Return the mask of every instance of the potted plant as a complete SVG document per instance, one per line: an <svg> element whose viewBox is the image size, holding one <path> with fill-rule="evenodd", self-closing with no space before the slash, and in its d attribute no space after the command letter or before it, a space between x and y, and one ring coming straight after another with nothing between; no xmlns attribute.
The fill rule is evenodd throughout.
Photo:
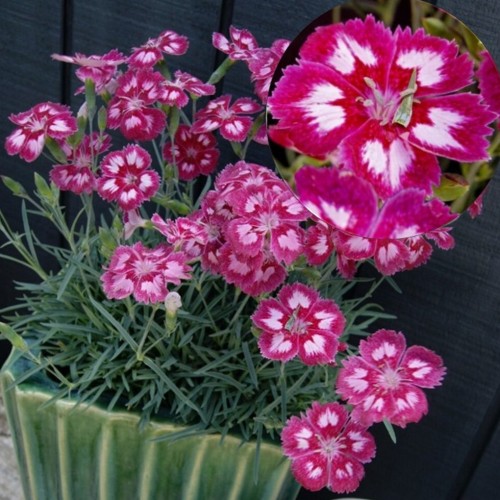
<svg viewBox="0 0 500 500"><path fill-rule="evenodd" d="M248 31L232 27L229 38L214 33L213 44L228 57L206 82L176 68L176 58L188 51L189 39L169 29L125 55L114 49L102 56L56 55L55 59L76 65L83 102L76 114L60 103L44 102L10 118L16 127L6 141L6 150L29 163L45 153L53 163L49 181L35 172L33 194L12 178L2 177L4 184L21 200L25 234L18 235L0 214L0 229L17 256L5 257L26 264L39 279L18 285L22 299L4 311L0 331L15 347L2 373L2 387L27 498L218 498L294 498L299 483L314 491L326 486L339 493L355 491L364 474L362 466L375 456L375 443L368 427L382 421L389 431L420 420L428 409L423 389L438 386L446 372L441 358L423 346L407 346L402 332L372 326L390 316L370 300L376 288L392 274L424 264L432 250L429 239L446 249L453 246L447 223L456 217L440 203L450 191L433 169L429 184L441 187L432 205L410 197L418 208L404 212L406 228L418 227L417 234L353 234L353 227L341 227L308 179L299 190L304 205L272 169L245 160L249 149L266 142L264 112L273 73L289 43L282 39L263 49ZM299 72L316 71L307 61L284 73L270 101L272 139L320 162L297 171L332 176L324 181L334 192L339 177L324 152L304 147L282 102L312 91ZM369 16L357 22L359 30L377 30L393 44L423 45L469 69L463 80L472 81L472 63L458 62L453 43L421 32L392 32ZM258 99L216 94L215 84L237 64L248 67ZM481 162L487 157L485 137L496 114L485 104L486 94L474 94L477 143L466 160ZM32 228L43 219L52 223L65 240L61 247L44 243ZM359 262L371 260L383 276L374 279L354 277ZM398 114L411 95L417 119L422 98L413 87L392 108ZM60 191L69 191L81 198L80 210L68 215ZM229 143L236 159L224 167L219 164L221 142ZM50 254L58 263L57 271L48 271L39 264L39 252ZM440 215L435 228L417 226L437 211ZM408 72L418 81L423 62L418 57ZM342 36L351 31L348 21L335 27ZM318 115L304 125L322 128ZM453 183L454 200L463 194ZM287 88L299 88L298 95L287 94ZM303 83L294 87L293 74ZM408 128L413 122L391 125Z"/></svg>

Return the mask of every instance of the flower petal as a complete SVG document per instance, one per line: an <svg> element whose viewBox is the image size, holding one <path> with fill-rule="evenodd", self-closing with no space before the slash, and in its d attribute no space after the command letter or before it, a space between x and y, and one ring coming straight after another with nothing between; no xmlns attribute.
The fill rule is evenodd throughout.
<svg viewBox="0 0 500 500"><path fill-rule="evenodd" d="M415 148L401 137L401 131L399 126L391 125L382 126L377 120L370 120L361 128L349 137L340 147L340 155L345 166L372 184L378 195L384 199L398 192L402 189L414 187L419 188L431 195L433 185L439 184L441 172L439 165L435 156Z"/></svg>
<svg viewBox="0 0 500 500"><path fill-rule="evenodd" d="M356 19L341 23L318 27L307 39L300 50L300 57L305 60L318 62L331 67L361 92L367 87L363 77L368 74L372 80L382 88L386 85L388 69L395 49L394 36L380 21L376 21L372 15L368 15L364 20Z"/></svg>
<svg viewBox="0 0 500 500"><path fill-rule="evenodd" d="M423 346L411 346L407 351L401 363L402 371L402 376L413 384L423 388L432 388L440 385L445 373L445 369L443 366L443 361L441 357Z"/></svg>
<svg viewBox="0 0 500 500"><path fill-rule="evenodd" d="M368 182L347 171L341 171L335 168L316 168L307 166L301 168L295 175L296 188L300 200L315 216L339 229L353 234L365 236L369 234L377 212L377 198L375 192Z"/></svg>
<svg viewBox="0 0 500 500"><path fill-rule="evenodd" d="M490 159L487 151L490 142L485 138L492 133L493 129L487 126L498 116L487 108L479 95L466 93L428 98L413 106L413 117L409 129L408 142L430 153L449 158L462 162L472 162Z"/></svg>
<svg viewBox="0 0 500 500"><path fill-rule="evenodd" d="M418 29L414 34L409 27L403 30L399 28L395 34L397 38L397 50L394 57L389 79L394 90L402 91L407 87L412 72L416 68L416 83L417 87L416 98L429 95L444 94L459 90L472 84L473 62L468 54L459 54L459 47L455 41L451 41L435 36L427 35L423 29Z"/></svg>

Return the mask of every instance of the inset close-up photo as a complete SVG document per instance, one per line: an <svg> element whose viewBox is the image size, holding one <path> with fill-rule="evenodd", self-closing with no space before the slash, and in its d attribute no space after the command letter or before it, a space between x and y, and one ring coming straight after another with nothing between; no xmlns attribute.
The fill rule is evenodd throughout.
<svg viewBox="0 0 500 500"><path fill-rule="evenodd" d="M321 220L348 234L373 239L403 239L435 231L447 226L466 210L475 211L498 162L500 138L496 125L500 104L500 76L489 53L479 39L462 23L450 14L425 2L384 2L374 1L348 2L325 13L306 27L285 52L275 73L267 106L268 134L277 168L309 210Z"/></svg>

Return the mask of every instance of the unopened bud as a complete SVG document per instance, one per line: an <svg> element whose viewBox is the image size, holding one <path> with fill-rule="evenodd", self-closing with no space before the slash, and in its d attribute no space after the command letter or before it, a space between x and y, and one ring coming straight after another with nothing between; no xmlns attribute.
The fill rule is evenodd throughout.
<svg viewBox="0 0 500 500"><path fill-rule="evenodd" d="M181 297L177 292L169 292L165 299L165 307L168 317L176 317L178 309L182 306L182 302Z"/></svg>
<svg viewBox="0 0 500 500"><path fill-rule="evenodd" d="M177 311L182 305L181 296L176 292L169 292L166 297L164 302L165 306L166 313L165 326L169 335L175 330L177 322Z"/></svg>

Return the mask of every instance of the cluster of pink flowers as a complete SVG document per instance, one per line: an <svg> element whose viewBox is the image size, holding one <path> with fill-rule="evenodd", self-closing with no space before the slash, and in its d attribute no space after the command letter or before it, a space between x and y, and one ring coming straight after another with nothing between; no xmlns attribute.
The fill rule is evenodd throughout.
<svg viewBox="0 0 500 500"><path fill-rule="evenodd" d="M380 273L389 276L398 272L411 270L427 262L434 250L428 240L432 240L441 250L451 250L455 244L454 239L450 233L451 227L441 227L423 234L398 239L388 238L373 239L349 234L339 230L321 220L318 220L307 228L304 250L309 265L321 265L329 259L332 254L336 254L336 264L338 272L346 279L352 279L357 271L358 264L372 258L373 262Z"/></svg>
<svg viewBox="0 0 500 500"><path fill-rule="evenodd" d="M379 330L360 343L360 355L348 357L339 371L337 382L337 392L352 409L337 402L322 404L316 402L300 417L294 416L289 419L281 435L284 453L292 460L292 470L298 482L313 491L327 487L339 493L355 491L364 475L363 463L370 462L375 455L375 441L367 429L374 423L383 421L403 428L409 423L419 421L428 411L427 399L421 388L433 388L440 385L445 372L441 357L424 347L414 346L407 349L404 337L401 333L388 330ZM271 322L276 320L269 316Z"/></svg>
<svg viewBox="0 0 500 500"><path fill-rule="evenodd" d="M217 177L214 187L202 201L201 208L188 216L165 221L156 213L152 219L155 226L175 248L186 252L193 258L199 258L204 269L221 276L228 282L235 285L248 295L255 296L274 291L287 277L287 267L302 254L303 248L304 231L299 224L307 218L308 213L293 195L285 183L266 167L241 161L226 167Z"/></svg>
<svg viewBox="0 0 500 500"><path fill-rule="evenodd" d="M230 41L220 33L214 33L213 38L213 45L222 52L228 55L229 59L233 61L244 61L249 69L254 86L255 93L260 98L263 103L266 103L273 75L278 64L281 58L290 44L289 40L281 39L275 40L270 48L265 48L259 47L255 38L248 30L236 28L232 26L230 29Z"/></svg>
<svg viewBox="0 0 500 500"><path fill-rule="evenodd" d="M47 145L59 154L49 177L59 189L90 196L93 192L118 206L124 222L124 240L131 239L138 228L153 229L167 240L150 249L141 242L117 245L101 277L104 292L109 299L120 300L130 296L144 304L164 304L169 296L174 316L182 300L173 288L190 279L197 268L222 278L259 302L251 320L258 336L257 345L264 358L285 363L295 359L307 365L337 366L336 392L344 402L314 403L303 415L290 417L282 432L283 451L292 460L292 470L299 483L314 491L326 486L337 492L353 492L364 475L363 465L375 456L375 443L367 427L381 421L403 427L427 414L427 401L422 389L439 386L446 370L440 357L422 346L407 347L403 334L381 329L360 343L358 356L348 355L348 324L339 304L306 283L285 283L293 265L321 266L334 257L339 275L352 279L360 262L371 258L380 272L389 275L424 264L433 252L429 239L445 250L455 245L447 225L456 217L442 201L431 195L441 176L437 155L466 162L487 159L488 124L496 118L500 100L487 55L479 75L484 96L459 91L472 84L473 64L466 54L458 55L456 43L399 28L393 33L371 17L317 29L302 46L298 63L288 67L268 101L268 91L274 71L290 42L278 39L270 48L259 47L251 32L231 27L229 39L215 32L212 44L228 56L230 65L242 60L249 70L257 99L215 96L215 86L180 70L166 77L163 58L185 54L190 41L173 31L166 31L125 56L116 49L102 56L53 56L59 60L79 65L76 74L84 82L90 80L106 107L105 126L78 139L78 122L67 107L48 102L9 118L17 127L6 141L6 150L32 163ZM276 124L269 129L272 140L307 155L332 161L332 168L302 167L295 176L298 199L287 183L266 167L241 160L220 170L212 187L199 202L188 204L181 183L214 173L220 158L215 132L230 142L263 141L262 130L255 131L254 118L267 102ZM186 212L174 218L158 213L147 217L144 203L174 201L165 186L172 178ZM111 152L111 134L104 129L119 130L129 144ZM209 100L189 118L184 111L191 98ZM153 141L160 165L157 172L150 152L138 142ZM95 112L84 105L79 113L85 120ZM76 93L88 91L88 83Z"/></svg>

